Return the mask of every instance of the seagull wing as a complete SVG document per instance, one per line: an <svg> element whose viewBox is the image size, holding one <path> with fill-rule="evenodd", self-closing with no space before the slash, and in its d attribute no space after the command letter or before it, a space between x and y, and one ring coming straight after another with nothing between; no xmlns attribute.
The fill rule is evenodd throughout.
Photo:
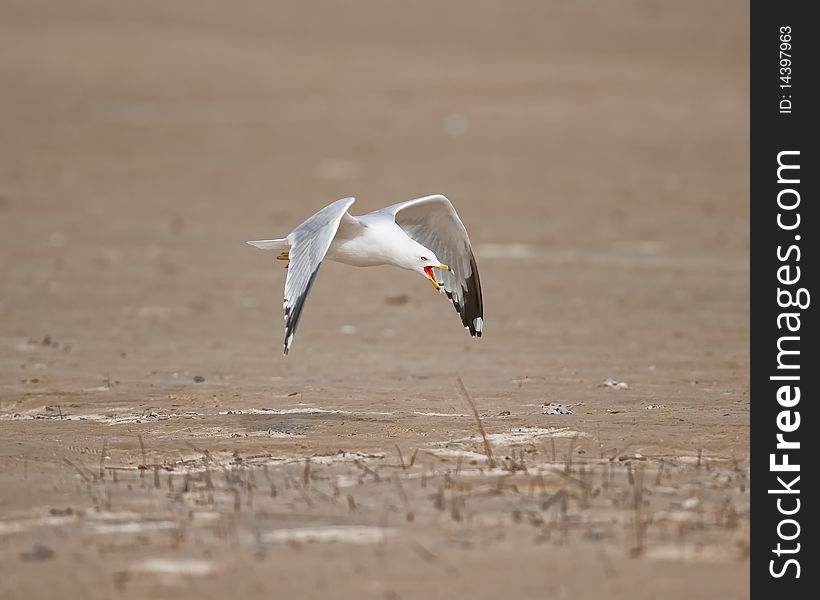
<svg viewBox="0 0 820 600"><path fill-rule="evenodd" d="M431 195L393 205L379 211L391 215L404 232L415 241L432 250L440 260L452 268L452 272L442 271L440 275L442 279L442 287L458 312L465 328L469 330L471 336L480 337L483 329L483 302L479 275L475 259L466 230L450 201L444 195Z"/></svg>
<svg viewBox="0 0 820 600"><path fill-rule="evenodd" d="M322 262L336 234L343 219L353 221L353 217L347 215L348 208L356 201L352 197L339 200L322 209L310 217L286 237L290 244L289 261L284 293L285 329L284 354L288 354L305 301Z"/></svg>

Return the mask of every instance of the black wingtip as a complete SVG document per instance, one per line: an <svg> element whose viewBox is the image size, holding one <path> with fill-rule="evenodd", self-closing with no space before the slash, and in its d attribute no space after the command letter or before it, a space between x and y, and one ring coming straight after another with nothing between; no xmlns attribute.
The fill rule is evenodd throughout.
<svg viewBox="0 0 820 600"><path fill-rule="evenodd" d="M471 272L470 277L466 278L465 285L461 287L461 295L462 303L458 302L451 291L445 290L448 298L452 303L455 310L461 318L463 326L467 329L471 337L481 337L483 326L483 302L479 277L477 268L474 257L471 256Z"/></svg>
<svg viewBox="0 0 820 600"><path fill-rule="evenodd" d="M320 264L312 274L309 279L302 294L296 300L290 309L285 308L285 328L284 355L288 355L296 330L306 298L312 286L318 272Z"/></svg>

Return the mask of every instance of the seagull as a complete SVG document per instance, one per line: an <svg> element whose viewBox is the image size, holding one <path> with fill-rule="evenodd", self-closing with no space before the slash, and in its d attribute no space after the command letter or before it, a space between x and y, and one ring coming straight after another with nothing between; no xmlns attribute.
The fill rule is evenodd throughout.
<svg viewBox="0 0 820 600"><path fill-rule="evenodd" d="M283 239L255 240L246 242L260 249L279 251L277 259L288 261L284 295L285 328L284 355L289 353L306 298L324 259L358 267L390 265L419 273L430 281L436 290L447 295L471 336L481 337L483 326L483 303L478 270L466 229L450 201L444 195L430 195L399 203L356 217L349 215L348 210L355 201L353 197L338 200L316 212Z"/></svg>

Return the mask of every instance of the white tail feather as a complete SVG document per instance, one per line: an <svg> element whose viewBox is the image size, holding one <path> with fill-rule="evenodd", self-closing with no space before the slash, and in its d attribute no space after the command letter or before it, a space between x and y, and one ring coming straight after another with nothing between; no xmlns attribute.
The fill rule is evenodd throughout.
<svg viewBox="0 0 820 600"><path fill-rule="evenodd" d="M290 244L286 238L281 239L247 241L248 244L263 250L275 250L286 251L290 249Z"/></svg>

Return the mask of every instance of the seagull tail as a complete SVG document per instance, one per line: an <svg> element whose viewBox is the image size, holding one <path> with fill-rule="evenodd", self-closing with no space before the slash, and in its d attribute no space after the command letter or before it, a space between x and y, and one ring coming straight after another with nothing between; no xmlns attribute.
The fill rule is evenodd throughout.
<svg viewBox="0 0 820 600"><path fill-rule="evenodd" d="M263 250L278 250L282 252L287 252L290 248L290 244L286 237L281 239L247 241L248 244Z"/></svg>

